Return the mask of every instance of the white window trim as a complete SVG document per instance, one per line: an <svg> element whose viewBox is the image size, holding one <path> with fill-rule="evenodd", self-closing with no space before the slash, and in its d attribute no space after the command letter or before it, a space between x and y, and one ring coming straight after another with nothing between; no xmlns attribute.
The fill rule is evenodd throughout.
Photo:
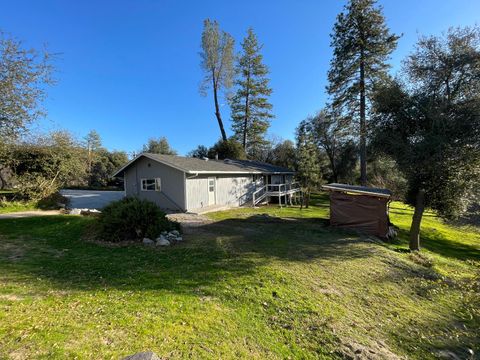
<svg viewBox="0 0 480 360"><path fill-rule="evenodd" d="M154 191L159 192L161 192L161 178L141 178L141 191L148 192ZM154 189L149 189L145 188L144 184L147 180L150 181L154 180Z"/></svg>

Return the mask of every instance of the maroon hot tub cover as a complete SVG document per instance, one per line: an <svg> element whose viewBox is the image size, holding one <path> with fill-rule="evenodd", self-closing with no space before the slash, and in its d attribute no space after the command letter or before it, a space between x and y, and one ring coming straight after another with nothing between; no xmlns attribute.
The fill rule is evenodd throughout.
<svg viewBox="0 0 480 360"><path fill-rule="evenodd" d="M322 187L330 192L330 225L339 227L355 229L367 234L369 234L384 238L386 237L389 229L388 204L391 196L391 192L385 189L372 188L340 184L329 184Z"/></svg>

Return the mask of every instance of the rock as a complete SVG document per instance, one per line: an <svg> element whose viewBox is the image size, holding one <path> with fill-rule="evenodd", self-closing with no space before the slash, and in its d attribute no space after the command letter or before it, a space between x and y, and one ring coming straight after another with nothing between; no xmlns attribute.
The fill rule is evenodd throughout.
<svg viewBox="0 0 480 360"><path fill-rule="evenodd" d="M101 212L99 210L95 209L81 209L80 214L86 216L96 216L100 214Z"/></svg>
<svg viewBox="0 0 480 360"><path fill-rule="evenodd" d="M155 242L152 240L148 238L143 238L143 244L148 245L153 245Z"/></svg>
<svg viewBox="0 0 480 360"><path fill-rule="evenodd" d="M176 236L179 236L180 235L179 231L175 230L171 231L170 233Z"/></svg>
<svg viewBox="0 0 480 360"><path fill-rule="evenodd" d="M80 215L82 210L81 209L73 208L75 209L71 209L69 212L70 215Z"/></svg>
<svg viewBox="0 0 480 360"><path fill-rule="evenodd" d="M161 360L155 353L151 351L146 351L148 352L141 352L131 355L124 357L123 360Z"/></svg>
<svg viewBox="0 0 480 360"><path fill-rule="evenodd" d="M157 239L156 245L159 246L168 246L170 245L170 241L166 239L161 237L158 241Z"/></svg>

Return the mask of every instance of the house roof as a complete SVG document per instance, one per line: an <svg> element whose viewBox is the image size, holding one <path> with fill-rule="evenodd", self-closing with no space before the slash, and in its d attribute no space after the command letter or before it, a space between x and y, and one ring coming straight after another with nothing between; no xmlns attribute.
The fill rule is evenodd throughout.
<svg viewBox="0 0 480 360"><path fill-rule="evenodd" d="M321 187L326 190L332 191L336 191L352 193L357 194L374 196L379 197L383 197L390 198L392 194L391 190L385 189L351 185L335 183L324 185Z"/></svg>
<svg viewBox="0 0 480 360"><path fill-rule="evenodd" d="M221 160L203 159L186 157L171 155L164 155L148 153L142 153L117 171L113 176L121 176L124 171L139 158L145 157L184 172L190 174L219 174L223 173L242 174L294 174L293 170L260 162L248 160L233 160L229 159Z"/></svg>

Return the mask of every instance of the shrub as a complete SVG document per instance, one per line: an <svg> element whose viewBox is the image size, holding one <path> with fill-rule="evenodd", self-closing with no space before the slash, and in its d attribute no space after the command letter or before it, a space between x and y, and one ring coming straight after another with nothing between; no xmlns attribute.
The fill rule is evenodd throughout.
<svg viewBox="0 0 480 360"><path fill-rule="evenodd" d="M140 240L146 237L154 239L164 230L170 231L174 226L166 217L164 213L153 203L146 200L142 200L132 197L128 197L110 204L103 209L101 214L98 219L99 231L100 238L106 241L117 242L128 240Z"/></svg>

